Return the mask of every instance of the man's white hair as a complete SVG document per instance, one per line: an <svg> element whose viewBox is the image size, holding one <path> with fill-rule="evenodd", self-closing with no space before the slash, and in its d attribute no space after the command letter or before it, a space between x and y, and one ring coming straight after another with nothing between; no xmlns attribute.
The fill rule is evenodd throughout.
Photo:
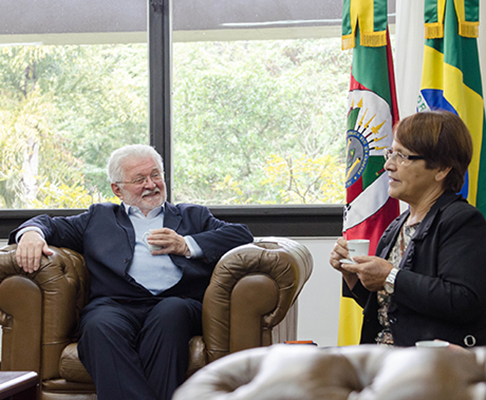
<svg viewBox="0 0 486 400"><path fill-rule="evenodd" d="M162 174L164 173L162 158L160 154L156 152L154 148L147 145L136 144L132 145L127 145L116 150L112 153L108 162L107 169L108 177L111 183L123 182L126 178L123 168L124 163L127 159L138 158L144 158L151 157L159 168Z"/></svg>

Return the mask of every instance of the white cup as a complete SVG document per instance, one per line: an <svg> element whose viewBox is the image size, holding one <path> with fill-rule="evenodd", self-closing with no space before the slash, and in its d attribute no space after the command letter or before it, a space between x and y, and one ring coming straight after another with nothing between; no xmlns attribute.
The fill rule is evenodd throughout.
<svg viewBox="0 0 486 400"><path fill-rule="evenodd" d="M162 247L157 245L149 244L147 240L147 237L154 231L152 230L147 231L149 232L145 232L142 238L142 240L147 247L150 251L156 251L161 249Z"/></svg>
<svg viewBox="0 0 486 400"><path fill-rule="evenodd" d="M370 240L364 239L357 239L353 240L348 240L347 242L350 259L354 261L354 256L359 256L368 255L369 251Z"/></svg>
<svg viewBox="0 0 486 400"><path fill-rule="evenodd" d="M415 343L416 348L417 347L434 348L445 348L449 347L449 342L440 340L425 340L423 341L419 341Z"/></svg>

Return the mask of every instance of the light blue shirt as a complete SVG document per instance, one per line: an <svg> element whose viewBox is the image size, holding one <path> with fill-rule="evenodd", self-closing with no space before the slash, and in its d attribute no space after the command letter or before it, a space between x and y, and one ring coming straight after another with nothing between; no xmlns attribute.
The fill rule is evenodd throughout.
<svg viewBox="0 0 486 400"><path fill-rule="evenodd" d="M169 255L152 255L143 239L146 232L153 229L161 229L164 225L164 207L162 206L150 211L146 217L137 207L124 205L127 213L134 228L136 237L134 255L132 262L129 267L128 274L153 294L157 295L172 287L178 283L182 277L182 270L174 264ZM199 246L191 236L184 237L191 254L189 258L201 257L204 254Z"/></svg>
<svg viewBox="0 0 486 400"><path fill-rule="evenodd" d="M133 226L135 231L135 235L136 239L133 259L129 267L128 273L137 282L150 291L153 295L157 295L172 287L179 282L183 274L182 270L174 264L169 255L152 255L150 251L143 240L144 234L150 230L162 228L164 223L164 207L162 206L150 211L146 217L139 208L123 204ZM190 236L185 236L184 239L191 253L187 258L195 258L203 256L203 251L194 239ZM31 230L35 230L44 238L44 233L38 227L28 226L19 231L16 236L16 241L18 242L22 234Z"/></svg>

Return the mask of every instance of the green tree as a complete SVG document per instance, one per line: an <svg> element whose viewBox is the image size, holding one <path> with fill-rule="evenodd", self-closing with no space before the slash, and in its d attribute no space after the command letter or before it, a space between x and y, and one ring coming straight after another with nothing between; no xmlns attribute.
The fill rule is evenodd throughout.
<svg viewBox="0 0 486 400"><path fill-rule="evenodd" d="M346 92L349 82L349 55L339 50L338 41L320 40L296 40L294 41L190 43L177 44L175 48L174 106L175 128L175 194L177 201L196 201L204 203L277 203L293 201L302 202L307 200L297 196L282 196L270 182L266 165L275 154L287 160L308 157L316 161L326 154L337 155L332 161L341 165L344 153L343 128L346 110ZM313 201L320 202L329 200L315 197ZM319 174L310 180L318 179Z"/></svg>
<svg viewBox="0 0 486 400"><path fill-rule="evenodd" d="M302 203L306 204L325 203L340 203L344 202L344 193L343 186L345 170L345 166L337 161L335 156L327 155L320 157L312 158L305 155L300 158L296 159L290 157L286 159L278 156L273 156L268 160L265 169L266 174L268 178L263 185L270 185L278 190L278 199L275 203Z"/></svg>
<svg viewBox="0 0 486 400"><path fill-rule="evenodd" d="M0 140L2 147L0 156L3 168L0 200L3 206L9 208L19 208L30 207L35 199L37 191L44 178L50 175L61 181L68 183L81 180L83 176L77 170L78 161L63 146L64 138L56 133L49 116L57 108L51 93L45 93L39 82L39 75L44 74L46 64L51 64L55 55L51 48L35 47L2 47L0 53L0 80L1 84L0 109Z"/></svg>
<svg viewBox="0 0 486 400"><path fill-rule="evenodd" d="M58 112L53 116L58 130L70 141L70 149L76 157L83 160L83 172L86 187L93 191L99 190L106 196L111 196L111 189L106 177L106 163L112 151L126 144L141 143L148 144L148 65L146 45L105 45L101 46L69 46L69 51L77 60L74 68L65 66L66 76L58 82L54 90L58 95Z"/></svg>
<svg viewBox="0 0 486 400"><path fill-rule="evenodd" d="M55 188L69 187L74 199L78 198L78 202L72 202L71 206L85 207L85 203L75 194L86 189L93 200L113 196L106 178L105 166L107 158L114 149L124 144L148 142L147 127L147 106L148 90L146 45L124 45L120 46L23 46L1 47L0 55L0 135L2 171L0 177L0 206L4 208L18 208L66 206L66 202L46 203L46 199L53 199L46 193L55 192Z"/></svg>

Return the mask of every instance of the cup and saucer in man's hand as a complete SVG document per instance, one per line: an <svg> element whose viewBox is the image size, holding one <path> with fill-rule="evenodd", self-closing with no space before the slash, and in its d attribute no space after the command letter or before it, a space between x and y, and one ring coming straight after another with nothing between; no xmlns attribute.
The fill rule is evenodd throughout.
<svg viewBox="0 0 486 400"><path fill-rule="evenodd" d="M144 233L142 240L149 250L150 251L157 251L162 249L162 247L157 245L151 244L148 243L148 236L150 236L154 230L152 229L147 232Z"/></svg>

